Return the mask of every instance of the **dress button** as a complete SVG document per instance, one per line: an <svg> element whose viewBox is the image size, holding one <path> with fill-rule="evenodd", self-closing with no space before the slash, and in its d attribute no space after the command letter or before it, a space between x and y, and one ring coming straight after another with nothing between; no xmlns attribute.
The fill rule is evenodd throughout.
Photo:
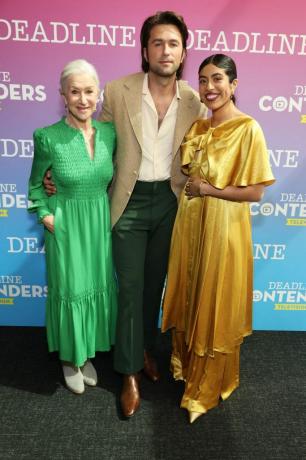
<svg viewBox="0 0 306 460"><path fill-rule="evenodd" d="M130 197L131 193L130 191L129 191L127 191L127 195L129 195Z"/></svg>

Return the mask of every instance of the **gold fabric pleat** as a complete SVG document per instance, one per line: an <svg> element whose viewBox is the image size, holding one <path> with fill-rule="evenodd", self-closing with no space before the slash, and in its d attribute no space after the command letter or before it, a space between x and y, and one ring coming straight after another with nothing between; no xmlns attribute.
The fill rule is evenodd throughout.
<svg viewBox="0 0 306 460"><path fill-rule="evenodd" d="M234 202L207 196L190 200L182 193L172 238L166 290L163 306L162 331L174 327L172 366L175 378L180 374L180 367L184 367L180 375L187 381L182 406L197 412L204 412L218 403L219 398L230 394L239 384L239 347L244 337L252 333L253 257L252 252L251 222L248 202ZM187 175L199 177L221 190L228 185L244 186L262 183L268 186L275 181L270 167L264 136L258 123L249 116L241 116L211 129L209 120L200 120L193 125L182 146L182 168ZM209 392L208 387L219 390ZM209 402L204 400L210 392ZM195 403L197 409L190 409ZM202 398L202 389L206 396Z"/></svg>
<svg viewBox="0 0 306 460"><path fill-rule="evenodd" d="M226 400L239 385L240 346L236 347L233 353L223 353L215 352L213 357L206 354L203 356L198 356L193 350L189 351L186 346L183 333L172 330L173 352L171 358L171 368L173 375L176 380L183 380L186 382L184 394L181 403L181 407L186 409L191 412L205 413L210 409L218 405L219 399Z"/></svg>

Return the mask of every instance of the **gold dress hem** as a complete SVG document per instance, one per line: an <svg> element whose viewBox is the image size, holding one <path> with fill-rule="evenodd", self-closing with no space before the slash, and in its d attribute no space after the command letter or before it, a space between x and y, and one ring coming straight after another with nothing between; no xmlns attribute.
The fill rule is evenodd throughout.
<svg viewBox="0 0 306 460"><path fill-rule="evenodd" d="M206 353L200 356L193 350L188 351L187 347L184 341L184 334L172 330L173 350L170 367L172 373L175 380L181 380L185 381L185 391L181 401L181 407L191 412L205 413L218 405L220 399L226 400L239 385L240 345L236 346L234 352L230 353L221 353L215 350L213 356Z"/></svg>

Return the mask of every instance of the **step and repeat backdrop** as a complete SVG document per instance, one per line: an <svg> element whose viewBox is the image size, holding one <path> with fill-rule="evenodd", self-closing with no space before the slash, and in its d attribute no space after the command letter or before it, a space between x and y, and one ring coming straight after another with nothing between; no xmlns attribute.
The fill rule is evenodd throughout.
<svg viewBox="0 0 306 460"><path fill-rule="evenodd" d="M217 53L229 54L237 63L239 84L237 95L239 109L257 118L265 133L272 167L277 180L275 185L268 188L262 202L251 204L253 232L255 275L254 290L254 328L264 330L306 330L306 188L305 184L306 158L306 31L305 24L306 6L304 0L293 0L286 2L259 0L170 1L165 0L152 2L115 0L108 2L89 0L82 2L55 0L48 2L29 0L22 2L1 0L0 15L0 299L0 325L43 325L45 316L46 285L43 230L34 216L27 213L27 186L33 155L32 132L37 128L56 122L64 113L58 89L60 71L69 60L85 58L94 64L100 76L102 90L107 81L140 70L139 32L144 19L159 10L172 9L183 15L189 29L188 51L184 77L197 90L197 67L205 57Z"/></svg>

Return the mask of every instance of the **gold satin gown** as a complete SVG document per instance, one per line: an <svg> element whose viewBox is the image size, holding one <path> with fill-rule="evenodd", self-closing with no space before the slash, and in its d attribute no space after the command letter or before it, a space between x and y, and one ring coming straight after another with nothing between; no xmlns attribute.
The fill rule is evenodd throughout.
<svg viewBox="0 0 306 460"><path fill-rule="evenodd" d="M252 333L253 258L249 204L245 202L234 202L208 196L188 200L183 192L182 194L173 232L166 289L163 308L162 331L172 329L173 350L171 360L171 367L174 378L185 380L185 391L180 406L194 412L203 413L217 405L220 397L224 400L239 386L239 366L240 346L244 337ZM257 122L249 116L243 115L223 123L215 128L210 128L210 120L198 120L186 136L182 148L182 169L188 176L199 176L218 189L224 189L227 185L244 186L262 183L268 186L275 181L270 168L265 140L261 129Z"/></svg>

